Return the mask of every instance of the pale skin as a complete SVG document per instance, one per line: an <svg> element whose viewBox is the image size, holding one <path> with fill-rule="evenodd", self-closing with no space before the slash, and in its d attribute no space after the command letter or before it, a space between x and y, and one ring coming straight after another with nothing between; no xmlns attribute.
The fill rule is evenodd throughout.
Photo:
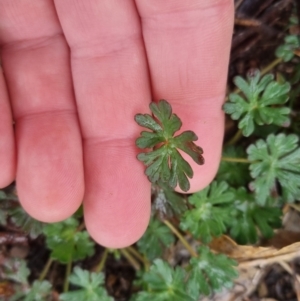
<svg viewBox="0 0 300 301"><path fill-rule="evenodd" d="M61 221L74 213L83 201L86 228L95 240L106 247L117 248L128 246L140 238L148 224L150 212L150 184L144 174L144 166L135 158L139 150L135 146L135 140L142 129L134 121L135 113L149 113L149 101L163 98L169 101L183 123L182 130L193 130L199 138L198 144L204 149L205 165L199 166L190 161L195 173L189 193L198 191L210 183L215 175L219 164L223 139L224 121L222 106L224 100L233 23L233 0L183 0L173 1L149 0L0 0L0 35L1 57L3 71L0 76L0 187L5 187L15 179L21 204L32 217L45 222Z"/></svg>

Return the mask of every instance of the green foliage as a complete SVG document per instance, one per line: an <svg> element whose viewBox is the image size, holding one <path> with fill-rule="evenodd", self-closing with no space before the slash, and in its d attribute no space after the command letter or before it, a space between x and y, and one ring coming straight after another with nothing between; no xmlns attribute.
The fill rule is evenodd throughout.
<svg viewBox="0 0 300 301"><path fill-rule="evenodd" d="M25 301L36 301L45 300L43 301L49 300L49 301L53 298L50 299L51 292L52 286L50 282L46 281L41 281L35 280L37 281L34 281L30 290L23 296L22 300Z"/></svg>
<svg viewBox="0 0 300 301"><path fill-rule="evenodd" d="M0 190L0 200L2 200L6 199L6 193L2 190Z"/></svg>
<svg viewBox="0 0 300 301"><path fill-rule="evenodd" d="M206 247L199 247L199 257L190 259L191 269L190 276L188 282L188 288L191 291L197 291L201 294L208 295L215 291L220 291L223 287L230 288L232 285L232 280L238 276L238 271L233 267L237 265L235 261L229 258L223 254L214 254Z"/></svg>
<svg viewBox="0 0 300 301"><path fill-rule="evenodd" d="M90 239L90 237L87 231L83 231L81 232L77 231L79 223L73 216L65 221L57 223L45 225L44 230L43 230L46 237L46 242L47 246L51 251L51 257L57 260L62 263L67 263L73 261L80 260L92 255L94 252L94 243Z"/></svg>
<svg viewBox="0 0 300 301"><path fill-rule="evenodd" d="M156 259L148 272L145 272L142 277L142 281L148 289L138 293L135 299L137 301L165 301L169 300L176 301L196 301L189 293L186 288L185 280L186 278L186 273L184 269L180 267L174 269L166 262L160 259Z"/></svg>
<svg viewBox="0 0 300 301"><path fill-rule="evenodd" d="M78 267L75 267L73 273L69 278L70 283L80 288L76 290L64 293L60 295L60 301L77 301L81 300L96 301L113 301L113 298L109 297L104 287L104 275L101 273L92 273L86 270L84 270Z"/></svg>
<svg viewBox="0 0 300 301"><path fill-rule="evenodd" d="M269 205L261 206L256 203L254 195L248 193L244 187L241 187L233 192L235 201L231 209L231 217L226 223L232 237L240 244L252 243L256 243L258 239L258 229L265 238L271 238L274 233L273 229L281 226L281 212L280 208L276 207L269 201ZM270 200L274 203L273 199Z"/></svg>
<svg viewBox="0 0 300 301"><path fill-rule="evenodd" d="M10 210L9 210L13 203L12 201L17 201L17 197L16 196L6 192L4 190L0 190L0 225L4 225L3 226L7 225L7 217L9 216L10 212Z"/></svg>
<svg viewBox="0 0 300 301"><path fill-rule="evenodd" d="M225 181L232 187L236 187L245 186L249 183L251 178L249 174L248 164L244 164L233 162L221 161L218 172L216 178L217 182ZM223 151L222 157L238 158L242 158L246 157L246 153L241 147L235 146L226 146Z"/></svg>
<svg viewBox="0 0 300 301"><path fill-rule="evenodd" d="M281 59L285 62L292 60L295 54L295 50L299 49L300 47L300 39L298 35L289 35L285 37L283 46L282 44L277 48L275 53L278 58L283 58Z"/></svg>
<svg viewBox="0 0 300 301"><path fill-rule="evenodd" d="M1 225L5 226L7 223L7 212L1 209L0 210L0 225Z"/></svg>
<svg viewBox="0 0 300 301"><path fill-rule="evenodd" d="M180 226L182 230L188 230L193 234L195 238L200 239L205 243L211 242L212 237L221 235L226 229L226 221L230 216L231 208L230 204L233 200L234 194L228 191L228 184L225 182L218 183L214 181L211 185L189 197L188 200L190 204L194 205L194 209L186 211L181 220Z"/></svg>
<svg viewBox="0 0 300 301"><path fill-rule="evenodd" d="M184 191L188 191L190 187L188 178L193 178L193 171L188 162L184 160L178 149L190 155L197 164L203 164L204 160L202 156L203 150L193 142L199 139L193 131L186 131L174 137L175 132L179 131L182 124L178 116L172 113L172 109L169 103L165 100L160 100L157 104L153 102L149 105L154 117L148 114L139 114L135 115L135 120L139 125L152 131L153 132L145 131L141 132L141 136L136 140L136 144L140 149L149 148L153 149L148 152L139 154L137 158L147 166L145 173L148 177L149 181L156 183L160 181L168 183L170 187L175 188L177 184Z"/></svg>
<svg viewBox="0 0 300 301"><path fill-rule="evenodd" d="M137 243L139 249L149 260L153 260L155 258L162 256L163 250L171 245L174 241L174 237L171 231L162 223L159 220L151 218L151 220L146 232L143 236Z"/></svg>
<svg viewBox="0 0 300 301"><path fill-rule="evenodd" d="M290 89L290 83L280 84L273 80L274 76L269 74L262 77L260 76L260 72L257 70L247 75L247 81L238 75L234 80L235 85L241 90L245 97L243 97L236 93L229 94L229 101L224 106L224 111L228 114L230 114L233 120L240 120L238 126L246 137L253 133L255 127L255 123L259 125L268 124L275 124L281 126L287 126L290 122L289 115L291 110L287 107L281 106L288 101L288 93Z"/></svg>
<svg viewBox="0 0 300 301"><path fill-rule="evenodd" d="M299 171L300 161L300 151L298 143L299 139L296 135L291 134L291 135L280 134L276 135L270 134L265 141L260 139L256 143L249 146L247 150L248 158L252 162L250 166L251 175L254 179L252 186L256 193L257 197L257 202L262 205L266 204L267 197L271 194L271 191L279 189L277 182L280 184L280 188L282 191L283 199L288 202L291 202L299 198L300 192L300 175Z"/></svg>
<svg viewBox="0 0 300 301"><path fill-rule="evenodd" d="M22 259L14 258L3 260L5 261L1 263L0 268L0 278L14 281L15 282L22 284L28 284L28 280L27 280L30 273L30 271L27 267L27 266L26 262Z"/></svg>
<svg viewBox="0 0 300 301"><path fill-rule="evenodd" d="M142 276L142 282L147 289L138 293L133 300L138 301L152 301L150 300L163 301L171 300L178 301L198 301L200 295L207 295L224 287L230 287L232 284L232 280L237 277L237 272L234 267L237 263L233 260L223 255L212 254L207 247L201 247L199 250L199 257L191 259L189 265L185 270L181 267L177 267L174 269L166 262L160 259L156 259L148 272L145 272Z"/></svg>
<svg viewBox="0 0 300 301"><path fill-rule="evenodd" d="M33 239L43 233L43 228L44 224L36 220L30 216L24 211L22 207L19 206L11 210L10 211L11 220L14 224L25 232Z"/></svg>

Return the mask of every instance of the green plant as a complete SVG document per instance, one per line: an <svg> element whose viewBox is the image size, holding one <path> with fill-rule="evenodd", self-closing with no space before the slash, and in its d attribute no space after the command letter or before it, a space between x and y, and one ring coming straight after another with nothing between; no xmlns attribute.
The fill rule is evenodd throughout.
<svg viewBox="0 0 300 301"><path fill-rule="evenodd" d="M66 263L83 259L88 256L91 256L94 252L94 243L91 239L87 231L78 231L79 221L73 217L71 217L63 222L55 223L46 225L43 230L46 237L46 243L48 247L51 251L51 257L56 260L62 263Z"/></svg>
<svg viewBox="0 0 300 301"><path fill-rule="evenodd" d="M273 229L279 228L281 225L281 217L282 213L279 207L273 198L269 197L264 207L260 205L254 195L248 192L243 186L239 188L230 190L234 193L234 201L229 208L230 212L229 218L226 219L226 227L232 237L240 244L255 243L259 240L259 234L266 238L271 238L274 233Z"/></svg>
<svg viewBox="0 0 300 301"><path fill-rule="evenodd" d="M204 164L203 150L193 142L199 139L193 131L186 131L177 136L173 135L180 129L182 124L178 116L172 113L172 109L169 103L165 100L160 100L157 104L153 102L150 105L150 109L154 116L147 114L137 114L134 119L138 124L152 131L153 132L145 131L141 132L141 137L136 140L136 144L140 149L149 148L153 150L145 153L140 153L137 158L144 163L147 167L145 172L150 182L155 183L159 181L169 184L170 187L175 188L177 184L184 191L188 191L190 187L188 178L193 178L193 170L187 161L183 158L178 149L186 153L198 164Z"/></svg>
<svg viewBox="0 0 300 301"><path fill-rule="evenodd" d="M208 295L213 291L217 291L225 287L232 287L232 280L237 276L237 272L234 268L236 263L224 255L215 255L206 247L201 247L198 251L200 256L194 257L190 260L189 264L185 269L181 267L172 268L168 263L160 259L156 259L148 272L145 272L141 277L141 282L145 289L134 297L134 300L139 301L157 300L158 301L172 300L179 301L183 300L188 301L198 301L201 294L202 295Z"/></svg>
<svg viewBox="0 0 300 301"><path fill-rule="evenodd" d="M280 84L272 79L274 79L273 75L269 74L262 77L257 69L247 74L247 81L238 75L234 80L235 85L239 88L244 95L244 98L237 93L231 93L229 96L229 101L224 106L224 111L228 114L230 114L232 119L236 120L240 120L238 126L246 137L252 134L255 128L255 123L259 125L268 124L275 124L281 126L287 126L290 122L289 116L290 112L290 109L281 105L287 102L288 98L288 93L290 89L290 83Z"/></svg>
<svg viewBox="0 0 300 301"><path fill-rule="evenodd" d="M187 230L191 232L195 238L200 239L205 243L209 243L213 237L219 236L225 232L226 228L225 224L228 219L230 219L231 205L234 199L234 194L228 190L229 187L226 182L217 183L213 182L211 185L199 192L192 195L187 201L195 207L187 211L183 214L180 225L181 229L185 231Z"/></svg>
<svg viewBox="0 0 300 301"><path fill-rule="evenodd" d="M295 50L299 49L300 47L300 39L298 35L290 35L286 36L284 41L285 43L277 48L275 53L277 57L282 58L283 61L286 62L290 61L294 56L295 54Z"/></svg>
<svg viewBox="0 0 300 301"><path fill-rule="evenodd" d="M158 220L152 218L146 231L142 238L137 242L138 247L141 253L145 255L148 259L152 260L156 258L161 257L164 249L168 247L173 243L174 243L175 239L172 233L168 227Z"/></svg>
<svg viewBox="0 0 300 301"><path fill-rule="evenodd" d="M91 273L78 267L75 267L73 273L69 278L70 283L80 288L71 292L67 292L60 295L60 301L76 301L80 300L97 301L99 300L104 301L113 301L113 299L107 295L105 288L103 287L104 281L104 275L101 273Z"/></svg>
<svg viewBox="0 0 300 301"><path fill-rule="evenodd" d="M42 300L49 301L51 300L52 286L50 282L46 280L42 281L36 280L31 284L29 283L28 279L30 272L25 260L15 258L13 259L4 260L2 264L0 275L0 278L14 281L13 284L14 295L7 299L9 301L38 301Z"/></svg>

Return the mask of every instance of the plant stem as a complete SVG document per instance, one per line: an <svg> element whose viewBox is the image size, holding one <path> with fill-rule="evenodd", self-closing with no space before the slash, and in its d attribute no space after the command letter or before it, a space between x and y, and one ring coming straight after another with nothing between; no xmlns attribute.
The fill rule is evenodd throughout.
<svg viewBox="0 0 300 301"><path fill-rule="evenodd" d="M126 248L129 252L142 262L144 265L146 270L148 270L150 265L149 261L133 247L131 246L130 246Z"/></svg>
<svg viewBox="0 0 300 301"><path fill-rule="evenodd" d="M261 76L264 75L270 71L277 65L282 62L282 58L278 58L274 60L269 64L261 70Z"/></svg>
<svg viewBox="0 0 300 301"><path fill-rule="evenodd" d="M192 247L187 241L181 234L169 221L165 220L163 222L177 237L186 248L193 257L198 257L197 253L196 253Z"/></svg>
<svg viewBox="0 0 300 301"><path fill-rule="evenodd" d="M109 249L105 248L104 252L101 258L100 262L96 268L95 271L96 273L100 273L103 269L107 259L108 255L108 250Z"/></svg>
<svg viewBox="0 0 300 301"><path fill-rule="evenodd" d="M138 271L139 269L140 271L140 266L139 264L131 254L124 248L125 249L120 249L120 251L125 258L129 261L134 268L134 269Z"/></svg>
<svg viewBox="0 0 300 301"><path fill-rule="evenodd" d="M232 162L243 163L250 164L254 162L255 161L251 161L245 158L241 158L227 157L222 157L221 160L225 162Z"/></svg>
<svg viewBox="0 0 300 301"><path fill-rule="evenodd" d="M76 232L80 232L85 229L85 222L82 222L76 230Z"/></svg>
<svg viewBox="0 0 300 301"><path fill-rule="evenodd" d="M66 268L66 272L63 286L63 292L68 292L69 288L69 277L71 273L72 265L72 260L70 260L67 264Z"/></svg>
<svg viewBox="0 0 300 301"><path fill-rule="evenodd" d="M243 136L242 133L241 129L239 129L236 133L226 144L226 146L233 145Z"/></svg>
<svg viewBox="0 0 300 301"><path fill-rule="evenodd" d="M39 281L43 281L45 278L54 260L50 257L49 257L47 262L42 271L39 277Z"/></svg>

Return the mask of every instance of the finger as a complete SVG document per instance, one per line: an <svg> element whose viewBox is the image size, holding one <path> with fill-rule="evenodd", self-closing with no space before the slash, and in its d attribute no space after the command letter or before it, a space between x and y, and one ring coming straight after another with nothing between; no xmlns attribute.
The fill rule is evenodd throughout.
<svg viewBox="0 0 300 301"><path fill-rule="evenodd" d="M15 167L16 163L15 156L15 147L13 129L13 121L11 111L10 109L8 96L3 74L0 68L0 164L1 168L0 179L0 188L7 186L14 180L15 176Z"/></svg>
<svg viewBox="0 0 300 301"><path fill-rule="evenodd" d="M96 241L105 246L114 248L123 247L133 243L143 234L148 223L150 212L150 186L147 180L143 175L143 165L136 160L137 151L134 142L140 130L134 121L134 114L145 111L150 100L150 90L148 79L147 67L139 23L139 18L136 12L134 2L130 0L117 1L105 0L101 1L93 0L55 0L58 15L71 50L72 69L77 103L84 141L85 186L84 209L87 229Z"/></svg>
<svg viewBox="0 0 300 301"><path fill-rule="evenodd" d="M0 4L0 41L2 48L2 56L4 69L12 105L14 118L16 122L16 140L18 148L17 161L17 187L20 200L23 206L28 213L37 219L48 222L52 222L64 219L73 213L81 203L83 195L83 171L81 137L75 109L69 62L69 52L68 47L63 37L53 4L51 0L39 1L26 0L22 1L2 0Z"/></svg>
<svg viewBox="0 0 300 301"><path fill-rule="evenodd" d="M233 0L200 1L196 0L178 1L161 1L157 0L151 1L136 0L137 7L141 17L143 35L148 58L152 87L152 92L155 100L164 98L170 101L175 112L182 118L183 124L182 130L193 130L199 138L198 144L204 149L205 165L199 166L190 161L195 173L194 177L191 182L191 188L189 192L200 190L210 183L217 171L220 159L223 138L224 122L224 115L221 108L224 98L233 23Z"/></svg>

